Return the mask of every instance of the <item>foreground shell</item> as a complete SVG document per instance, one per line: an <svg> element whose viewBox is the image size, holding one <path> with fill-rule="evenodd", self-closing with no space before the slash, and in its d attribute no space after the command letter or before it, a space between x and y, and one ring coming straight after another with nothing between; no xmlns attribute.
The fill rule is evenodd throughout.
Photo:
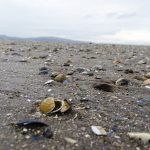
<svg viewBox="0 0 150 150"><path fill-rule="evenodd" d="M63 113L69 110L71 107L67 100L66 99L63 101L63 105L60 111Z"/></svg>
<svg viewBox="0 0 150 150"><path fill-rule="evenodd" d="M55 108L49 113L54 113L58 112L62 109L63 105L63 101L59 100L55 100L54 103L55 101Z"/></svg>
<svg viewBox="0 0 150 150"><path fill-rule="evenodd" d="M55 101L53 97L49 97L45 99L44 99L39 106L39 108L40 112L44 113L48 113L52 112L52 111L55 107Z"/></svg>

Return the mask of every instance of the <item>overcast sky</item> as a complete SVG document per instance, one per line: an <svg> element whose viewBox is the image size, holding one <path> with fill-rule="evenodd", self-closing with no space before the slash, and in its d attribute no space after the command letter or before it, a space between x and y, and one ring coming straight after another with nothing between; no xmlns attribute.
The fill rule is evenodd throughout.
<svg viewBox="0 0 150 150"><path fill-rule="evenodd" d="M150 0L0 0L0 34L5 34L11 36L27 37L44 36L54 36L61 37L78 40L84 40L96 42L112 43L133 44L150 44Z"/></svg>

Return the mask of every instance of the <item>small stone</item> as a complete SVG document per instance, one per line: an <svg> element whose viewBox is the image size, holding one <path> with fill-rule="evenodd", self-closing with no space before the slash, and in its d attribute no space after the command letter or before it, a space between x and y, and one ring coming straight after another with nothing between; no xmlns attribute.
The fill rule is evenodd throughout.
<svg viewBox="0 0 150 150"><path fill-rule="evenodd" d="M100 126L91 126L91 131L92 129L93 133L99 136L106 136L107 134L108 133L104 130L105 129Z"/></svg>
<svg viewBox="0 0 150 150"><path fill-rule="evenodd" d="M40 59L44 59L48 57L48 55L47 55L43 54L45 55L40 55L39 57Z"/></svg>
<svg viewBox="0 0 150 150"><path fill-rule="evenodd" d="M145 76L146 78L150 78L150 73L149 71L146 75L145 73Z"/></svg>
<svg viewBox="0 0 150 150"><path fill-rule="evenodd" d="M78 141L71 138L67 137L63 138L66 139L64 140L71 144L76 144L77 142Z"/></svg>
<svg viewBox="0 0 150 150"><path fill-rule="evenodd" d="M142 107L143 106L147 105L149 102L148 100L144 99L138 99L137 102L138 105Z"/></svg>
<svg viewBox="0 0 150 150"><path fill-rule="evenodd" d="M43 115L39 112L37 112L33 115L31 115L35 118L39 118Z"/></svg>
<svg viewBox="0 0 150 150"><path fill-rule="evenodd" d="M23 128L22 132L20 133L25 134L27 134L28 130L29 129Z"/></svg>
<svg viewBox="0 0 150 150"><path fill-rule="evenodd" d="M85 102L90 100L90 97L84 97L80 99L81 102Z"/></svg>
<svg viewBox="0 0 150 150"><path fill-rule="evenodd" d="M80 67L76 69L79 73L85 72L86 71L90 71L90 70L86 68L82 68Z"/></svg>
<svg viewBox="0 0 150 150"><path fill-rule="evenodd" d="M126 69L124 72L124 73L129 74L133 74L134 73L132 69Z"/></svg>
<svg viewBox="0 0 150 150"><path fill-rule="evenodd" d="M81 73L84 75L93 76L95 74L91 71L87 72L89 71L85 71Z"/></svg>
<svg viewBox="0 0 150 150"><path fill-rule="evenodd" d="M49 72L48 68L44 67L43 67L39 69L39 75L44 75L49 73Z"/></svg>
<svg viewBox="0 0 150 150"><path fill-rule="evenodd" d="M22 62L27 63L29 61L27 59L23 59L18 62Z"/></svg>
<svg viewBox="0 0 150 150"><path fill-rule="evenodd" d="M43 131L43 136L47 138L52 138L53 134L51 128L49 127L50 128L45 128L44 133Z"/></svg>
<svg viewBox="0 0 150 150"><path fill-rule="evenodd" d="M122 62L119 60L115 60L114 59L113 64L120 64Z"/></svg>
<svg viewBox="0 0 150 150"><path fill-rule="evenodd" d="M141 77L137 75L132 78L140 81L144 81L145 80Z"/></svg>
<svg viewBox="0 0 150 150"><path fill-rule="evenodd" d="M69 60L63 64L65 65L63 66L70 66L71 64L71 60Z"/></svg>
<svg viewBox="0 0 150 150"><path fill-rule="evenodd" d="M141 64L145 64L147 63L143 60L141 60L136 64L143 65Z"/></svg>
<svg viewBox="0 0 150 150"><path fill-rule="evenodd" d="M31 137L28 135L25 136L26 139L30 139Z"/></svg>
<svg viewBox="0 0 150 150"><path fill-rule="evenodd" d="M53 89L48 89L48 92L51 92L52 90Z"/></svg>
<svg viewBox="0 0 150 150"><path fill-rule="evenodd" d="M96 71L105 70L102 65L97 65L93 67L92 66L92 70Z"/></svg>
<svg viewBox="0 0 150 150"><path fill-rule="evenodd" d="M128 85L129 84L129 80L128 80L124 78L121 78L116 81L116 85L120 86L124 85Z"/></svg>

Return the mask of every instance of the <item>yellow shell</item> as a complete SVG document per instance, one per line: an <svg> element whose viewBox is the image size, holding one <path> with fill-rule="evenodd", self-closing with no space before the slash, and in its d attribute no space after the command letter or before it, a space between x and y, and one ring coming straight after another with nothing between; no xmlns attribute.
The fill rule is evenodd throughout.
<svg viewBox="0 0 150 150"><path fill-rule="evenodd" d="M67 100L64 100L63 103L63 105L60 111L63 113L64 112L65 112L71 108L70 105Z"/></svg>
<svg viewBox="0 0 150 150"><path fill-rule="evenodd" d="M55 81L60 82L64 82L62 81L66 80L66 76L63 74L61 73L57 75L54 79Z"/></svg>
<svg viewBox="0 0 150 150"><path fill-rule="evenodd" d="M43 113L50 113L55 107L55 101L53 97L49 97L45 99L44 99L39 106L39 110Z"/></svg>

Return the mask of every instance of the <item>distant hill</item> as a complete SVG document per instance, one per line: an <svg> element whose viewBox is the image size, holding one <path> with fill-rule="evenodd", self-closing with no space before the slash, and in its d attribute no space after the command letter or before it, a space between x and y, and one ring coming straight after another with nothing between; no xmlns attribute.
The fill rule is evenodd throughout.
<svg viewBox="0 0 150 150"><path fill-rule="evenodd" d="M28 38L14 37L4 35L0 35L0 40L25 40L30 41L45 42L55 42L70 43L81 43L81 41L77 41L63 38L53 37L41 37L29 38L31 37Z"/></svg>

